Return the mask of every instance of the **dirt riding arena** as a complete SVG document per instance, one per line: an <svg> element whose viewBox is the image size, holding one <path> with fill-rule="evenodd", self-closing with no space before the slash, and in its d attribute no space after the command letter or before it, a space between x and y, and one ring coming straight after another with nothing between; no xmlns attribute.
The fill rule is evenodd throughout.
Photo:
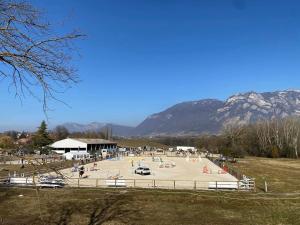
<svg viewBox="0 0 300 225"><path fill-rule="evenodd" d="M107 181L117 179L121 182L118 186L135 187L153 187L176 188L194 188L200 189L207 188L209 182L237 182L237 179L216 165L206 158L195 158L169 157L164 156L160 157L125 157L114 159L101 161L84 165L85 171L83 177L79 179L79 172L74 168L63 169L61 172L64 176L69 178L68 182L70 186L91 187L114 186ZM138 166L145 166L149 167L151 171L151 175L146 175L144 176L133 173Z"/></svg>

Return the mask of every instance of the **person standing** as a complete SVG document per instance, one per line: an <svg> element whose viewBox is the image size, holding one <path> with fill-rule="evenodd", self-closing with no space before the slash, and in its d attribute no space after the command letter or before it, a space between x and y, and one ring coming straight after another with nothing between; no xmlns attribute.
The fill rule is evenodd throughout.
<svg viewBox="0 0 300 225"><path fill-rule="evenodd" d="M80 167L79 172L79 176L81 179L84 173L84 169L85 171L84 166L82 166L83 167Z"/></svg>

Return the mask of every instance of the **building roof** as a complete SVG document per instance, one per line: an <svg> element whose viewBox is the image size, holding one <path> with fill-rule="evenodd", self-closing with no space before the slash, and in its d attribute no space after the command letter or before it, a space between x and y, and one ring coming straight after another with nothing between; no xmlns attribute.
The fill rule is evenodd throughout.
<svg viewBox="0 0 300 225"><path fill-rule="evenodd" d="M84 138L72 138L72 139L88 144L116 144L116 142L104 139L100 139Z"/></svg>
<svg viewBox="0 0 300 225"><path fill-rule="evenodd" d="M58 141L55 142L50 145L50 147L55 148L86 148L87 146L87 144L77 140L69 138L68 138Z"/></svg>
<svg viewBox="0 0 300 225"><path fill-rule="evenodd" d="M108 141L110 140L100 139L90 139L84 138L86 139L80 138L68 138L61 140L53 143L53 144L50 145L50 147L55 148L86 148L87 146L87 144L116 144L116 142Z"/></svg>

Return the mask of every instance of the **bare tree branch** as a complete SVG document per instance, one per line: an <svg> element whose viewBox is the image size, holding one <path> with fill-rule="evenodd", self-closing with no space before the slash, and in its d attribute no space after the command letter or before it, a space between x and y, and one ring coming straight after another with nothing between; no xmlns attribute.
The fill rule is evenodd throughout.
<svg viewBox="0 0 300 225"><path fill-rule="evenodd" d="M73 44L73 40L85 36L77 32L73 32L63 35L56 35L49 23L43 21L43 16L41 12L28 3L18 1L0 0L0 78L9 80L15 89L15 94L21 97L27 94L34 95L35 86L42 90L42 96L43 108L46 113L48 108L47 103L49 99L58 99L54 96L59 92L59 87L69 87L78 82L76 71L70 63L75 49Z"/></svg>

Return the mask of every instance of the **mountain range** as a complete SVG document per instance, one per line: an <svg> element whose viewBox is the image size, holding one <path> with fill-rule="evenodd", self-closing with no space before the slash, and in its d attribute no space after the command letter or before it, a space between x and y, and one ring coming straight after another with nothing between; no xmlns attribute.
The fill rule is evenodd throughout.
<svg viewBox="0 0 300 225"><path fill-rule="evenodd" d="M300 90L285 90L287 91L263 92L265 93L249 92L236 94L223 101L215 99L205 99L180 103L173 106L161 112L150 115L141 123L136 127L131 127L113 124L99 123L95 122L90 124L85 125L74 123L70 123L62 124L71 132L77 131L100 130L106 127L111 127L114 135L119 136L171 136L188 135L211 134L217 134L228 124L246 124L253 123L260 120L266 120L274 118L283 118L289 116L300 116Z"/></svg>

